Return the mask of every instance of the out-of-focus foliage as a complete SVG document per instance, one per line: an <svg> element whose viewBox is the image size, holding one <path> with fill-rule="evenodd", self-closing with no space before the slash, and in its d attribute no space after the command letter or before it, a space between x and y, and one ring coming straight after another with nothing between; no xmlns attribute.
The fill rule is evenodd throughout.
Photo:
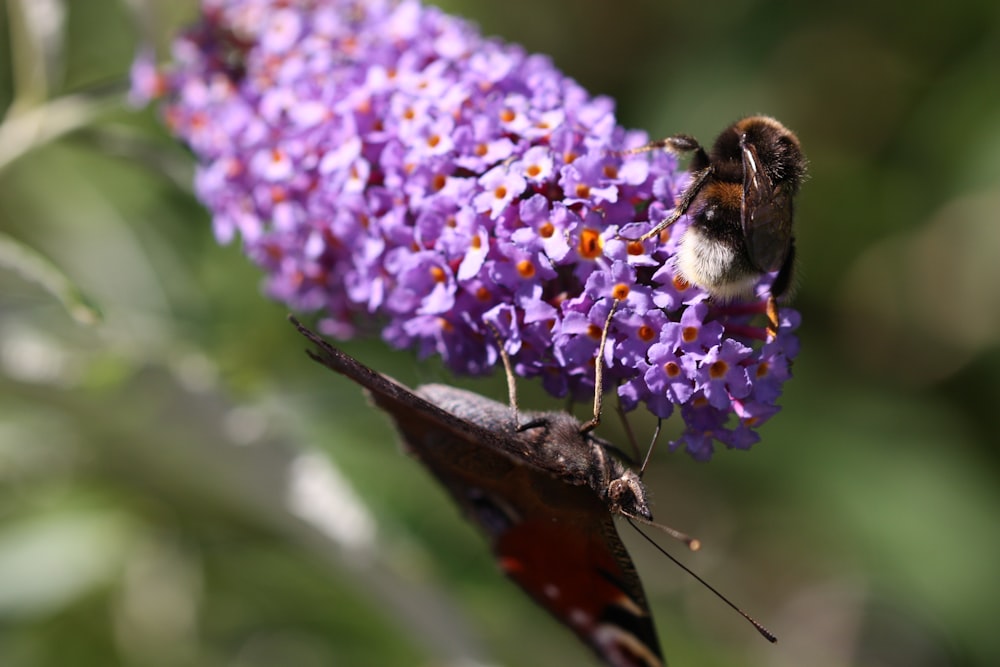
<svg viewBox="0 0 1000 667"><path fill-rule="evenodd" d="M190 190L191 161L161 130L151 110L133 111L124 102L125 74L142 34L161 46L195 9L194 2L8 0L0 14L0 456L0 664L10 667L60 665L274 665L587 664L588 654L572 637L497 574L483 543L414 461L400 455L385 419L366 406L357 388L308 362L280 307L260 296L257 275L235 247L219 248ZM736 116L765 111L798 131L812 165L798 208L803 350L779 414L752 453L723 453L707 466L660 450L646 476L659 519L699 536L706 547L683 559L780 635L774 647L644 543L625 533L652 601L666 654L673 665L952 666L1000 664L996 576L1000 547L996 410L1000 396L1000 4L984 0L941 4L732 2L714 3L540 0L485 3L451 0L444 7L480 21L484 30L547 54L591 90L616 97L622 122L660 134L687 132L707 141ZM444 379L437 367L363 340L347 347L352 354L408 383ZM502 383L480 381L473 388L503 400ZM545 407L541 393L526 384L522 404ZM641 440L654 424L634 419ZM609 419L604 435L623 439Z"/></svg>

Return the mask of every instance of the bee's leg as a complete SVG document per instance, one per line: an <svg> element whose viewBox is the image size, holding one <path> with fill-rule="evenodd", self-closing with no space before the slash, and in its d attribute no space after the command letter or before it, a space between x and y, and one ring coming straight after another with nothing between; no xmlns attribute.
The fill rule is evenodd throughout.
<svg viewBox="0 0 1000 667"><path fill-rule="evenodd" d="M776 336L779 324L777 299L789 293L793 279L796 253L794 239L791 239L788 254L772 284L766 307L766 313L769 321L768 332L771 339Z"/></svg>
<svg viewBox="0 0 1000 667"><path fill-rule="evenodd" d="M645 144L635 148L613 152L617 156L633 155L656 150L665 150L674 154L681 155L693 153L692 167L699 170L695 173L691 183L685 191L669 216L652 230L635 240L644 241L658 234L664 229L672 224L684 214L698 192L711 172L710 162L707 154L704 149L696 139L688 135L678 134Z"/></svg>
<svg viewBox="0 0 1000 667"><path fill-rule="evenodd" d="M777 337L779 322L777 301L773 293L768 295L765 312L768 320L767 332L769 341Z"/></svg>
<svg viewBox="0 0 1000 667"><path fill-rule="evenodd" d="M680 217L686 213L691 204L714 170L711 166L695 173L691 182L684 192L669 216L659 223L653 229L639 237L638 241L645 241L661 233L661 231L676 222Z"/></svg>
<svg viewBox="0 0 1000 667"><path fill-rule="evenodd" d="M684 154L692 152L700 151L707 162L707 156L704 156L704 150L696 139L688 135L678 134L648 143L638 147L615 152L615 154L620 156L637 154L661 149L676 154Z"/></svg>

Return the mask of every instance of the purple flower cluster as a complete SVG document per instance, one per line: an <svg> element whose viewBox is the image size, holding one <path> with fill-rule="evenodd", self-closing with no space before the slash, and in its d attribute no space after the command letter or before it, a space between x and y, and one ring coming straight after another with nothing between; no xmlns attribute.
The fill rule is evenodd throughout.
<svg viewBox="0 0 1000 667"><path fill-rule="evenodd" d="M757 305L721 306L674 276L672 258L686 219L644 244L634 240L664 218L689 177L669 154L622 155L621 150L646 143L646 135L619 127L609 99L592 97L545 58L479 35L472 25L412 0L202 0L202 21L174 42L172 67L161 72L148 57L138 59L133 72L133 94L142 99L163 98L166 124L193 149L198 161L196 193L211 211L218 241L230 242L238 231L248 256L266 271L268 294L298 310L323 310L323 332L343 338L377 329L392 346L416 348L421 355L440 354L455 373L476 374L490 371L498 362L496 330L520 375L538 376L553 395L587 397L593 390L595 359L605 322L611 317L604 357L606 386L615 386L626 410L642 404L663 418L679 407L687 429L677 442L698 459L710 458L715 442L745 448L758 439L753 429L771 416L796 349L797 313L784 308L777 338L766 342Z"/></svg>

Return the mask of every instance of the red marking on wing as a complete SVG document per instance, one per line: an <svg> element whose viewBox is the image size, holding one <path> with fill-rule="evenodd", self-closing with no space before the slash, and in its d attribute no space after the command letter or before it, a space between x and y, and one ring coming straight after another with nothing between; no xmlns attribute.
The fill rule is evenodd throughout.
<svg viewBox="0 0 1000 667"><path fill-rule="evenodd" d="M558 523L550 524L541 520L524 522L510 530L498 540L497 546L501 567L524 588L547 600L544 604L561 618L567 619L572 611L582 612L595 621L604 607L628 596L618 587L611 583L603 572L617 580L624 576L610 551L595 536L573 526ZM558 589L558 595L552 596L542 592L552 585Z"/></svg>
<svg viewBox="0 0 1000 667"><path fill-rule="evenodd" d="M502 569L541 605L575 632L613 667L662 667L662 662L653 624L644 600L634 600L625 589L639 585L635 571L623 569L612 547L599 531L600 518L588 527L573 523L555 521L545 517L524 521L513 527L497 540L496 549Z"/></svg>
<svg viewBox="0 0 1000 667"><path fill-rule="evenodd" d="M503 556L498 559L498 563L501 569L509 575L513 577L516 574L520 574L524 569L524 563L516 558Z"/></svg>

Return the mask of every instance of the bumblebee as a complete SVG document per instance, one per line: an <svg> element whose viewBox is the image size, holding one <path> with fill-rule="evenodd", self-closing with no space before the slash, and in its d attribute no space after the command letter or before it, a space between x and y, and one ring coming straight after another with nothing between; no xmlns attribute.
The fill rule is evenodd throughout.
<svg viewBox="0 0 1000 667"><path fill-rule="evenodd" d="M693 153L689 169L693 177L670 215L639 240L644 241L657 235L687 212L692 222L681 239L675 268L681 278L702 288L715 298L725 301L748 296L762 274L778 270L766 305L771 334L776 332L778 324L776 299L789 292L794 264L793 208L795 196L806 174L806 161L796 135L775 119L765 116L750 116L737 121L725 129L707 152L693 137L681 133L625 152L632 153L663 149L680 154Z"/></svg>

